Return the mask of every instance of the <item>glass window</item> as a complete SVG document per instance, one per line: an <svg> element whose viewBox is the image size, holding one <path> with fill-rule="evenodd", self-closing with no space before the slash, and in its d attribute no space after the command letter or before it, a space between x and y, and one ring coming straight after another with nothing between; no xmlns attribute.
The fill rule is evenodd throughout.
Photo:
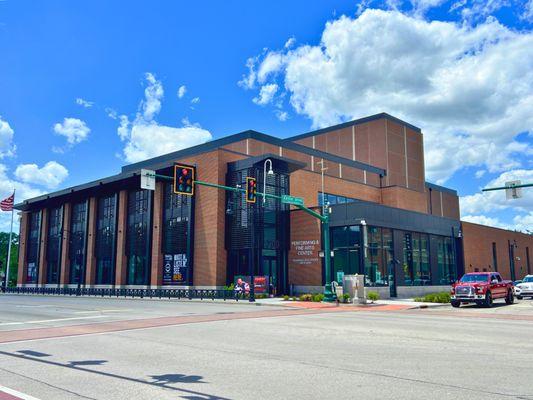
<svg viewBox="0 0 533 400"><path fill-rule="evenodd" d="M150 281L150 260L151 262L150 241L151 195L151 191L147 190L134 190L129 192L128 199L127 230L127 254L128 258L127 281L127 285L148 285Z"/></svg>
<svg viewBox="0 0 533 400"><path fill-rule="evenodd" d="M365 263L365 285L372 286L387 286L389 283L388 271L390 263L392 259L393 250L392 241L392 231L387 228L382 228L369 226L367 229L368 235L368 248L367 252L368 258Z"/></svg>
<svg viewBox="0 0 533 400"><path fill-rule="evenodd" d="M337 272L342 272L345 274L354 274L359 273L360 259L359 230L359 226L345 226L343 227L336 227L331 229L332 248L334 252L332 278L337 281Z"/></svg>
<svg viewBox="0 0 533 400"><path fill-rule="evenodd" d="M412 234L408 233L404 233L403 248L403 266L402 264L404 275L404 285L414 285L414 278L413 271L414 273L413 260L413 245Z"/></svg>
<svg viewBox="0 0 533 400"><path fill-rule="evenodd" d="M26 283L32 284L36 284L38 278L39 256L40 228L41 230L41 211L29 213L28 224L27 258L27 270Z"/></svg>
<svg viewBox="0 0 533 400"><path fill-rule="evenodd" d="M87 219L87 201L72 205L72 214L70 228L70 244L69 248L70 270L70 284L82 284L84 279L86 256L86 241Z"/></svg>
<svg viewBox="0 0 533 400"><path fill-rule="evenodd" d="M47 270L46 279L48 284L59 284L60 272L61 253L62 231L63 207L60 207L49 209L48 235L47 242L47 250L46 254L47 260Z"/></svg>
<svg viewBox="0 0 533 400"><path fill-rule="evenodd" d="M191 229L193 197L174 193L172 183L167 183L165 186L164 201L163 250L165 261L163 271L163 285L180 285L189 284L192 252Z"/></svg>
<svg viewBox="0 0 533 400"><path fill-rule="evenodd" d="M435 283L442 285L446 285L455 282L457 278L456 275L456 270L454 253L453 244L453 239L449 237L437 237L437 257L438 275L435 280Z"/></svg>
<svg viewBox="0 0 533 400"><path fill-rule="evenodd" d="M114 284L115 278L115 256L117 212L116 213L117 198L116 193L109 196L98 198L98 210L96 232L96 249L95 253L96 259L96 284Z"/></svg>
<svg viewBox="0 0 533 400"><path fill-rule="evenodd" d="M431 271L429 257L429 238L427 234L423 234L412 232L404 234L404 244L403 248L404 258L403 266L404 274L404 285L431 285Z"/></svg>

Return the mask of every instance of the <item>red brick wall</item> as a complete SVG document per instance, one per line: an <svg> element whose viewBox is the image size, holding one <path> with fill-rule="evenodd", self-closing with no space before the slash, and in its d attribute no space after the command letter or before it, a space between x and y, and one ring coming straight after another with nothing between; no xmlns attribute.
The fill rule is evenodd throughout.
<svg viewBox="0 0 533 400"><path fill-rule="evenodd" d="M126 234L127 212L127 202L128 194L127 190L120 190L118 198L118 204L117 233L116 258L115 285L126 285L127 268L126 245Z"/></svg>
<svg viewBox="0 0 533 400"><path fill-rule="evenodd" d="M386 187L382 189L383 200L382 204L392 207L415 211L423 213L427 213L427 207L426 194L424 193L398 186L392 186L390 187Z"/></svg>
<svg viewBox="0 0 533 400"><path fill-rule="evenodd" d="M18 263L17 284L22 284L26 283L27 270L26 267L26 255L27 237L27 233L28 221L29 213L25 212L21 212L21 217L19 233L19 252Z"/></svg>
<svg viewBox="0 0 533 400"><path fill-rule="evenodd" d="M319 286L322 282L322 262L319 256L319 252L321 247L320 226L320 221L300 210L294 210L290 212L291 223L290 250L288 256L288 284ZM311 241L316 241L316 243L308 243Z"/></svg>
<svg viewBox="0 0 533 400"><path fill-rule="evenodd" d="M486 270L493 271L494 267L492 252L492 242L496 243L497 253L498 270L505 279L511 279L509 251L508 241L514 244L516 240L517 247L514 249L515 261L515 269L516 279L521 279L528 273L526 262L526 248L529 248L530 264L530 270L533 274L533 241L533 236L517 232L494 228L466 222L462 222L462 229L464 252L465 272L473 272L476 268L480 271Z"/></svg>
<svg viewBox="0 0 533 400"><path fill-rule="evenodd" d="M150 284L153 286L158 286L162 285L163 254L162 253L162 238L163 216L164 182L156 182L153 200L153 209L152 240L151 272Z"/></svg>

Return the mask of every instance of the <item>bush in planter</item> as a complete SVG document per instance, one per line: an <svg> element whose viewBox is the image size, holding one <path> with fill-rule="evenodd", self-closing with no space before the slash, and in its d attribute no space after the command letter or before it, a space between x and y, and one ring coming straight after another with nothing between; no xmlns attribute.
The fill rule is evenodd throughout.
<svg viewBox="0 0 533 400"><path fill-rule="evenodd" d="M312 296L312 301L315 302L322 302L324 298L324 295L320 293L318 294L316 294Z"/></svg>
<svg viewBox="0 0 533 400"><path fill-rule="evenodd" d="M288 295L284 295L283 297L283 301L288 301L289 300L289 296Z"/></svg>
<svg viewBox="0 0 533 400"><path fill-rule="evenodd" d="M310 294L303 294L299 297L299 301L311 301L313 300L313 296Z"/></svg>
<svg viewBox="0 0 533 400"><path fill-rule="evenodd" d="M371 291L367 293L367 299L368 299L372 302L379 300L380 296L378 292L372 291Z"/></svg>
<svg viewBox="0 0 533 400"><path fill-rule="evenodd" d="M439 303L449 303L451 299L449 293L447 292L441 292L437 293L431 293L426 295L422 297L416 297L414 300L418 302Z"/></svg>
<svg viewBox="0 0 533 400"><path fill-rule="evenodd" d="M344 303L349 303L350 299L350 295L348 293L344 293L342 296L341 301Z"/></svg>

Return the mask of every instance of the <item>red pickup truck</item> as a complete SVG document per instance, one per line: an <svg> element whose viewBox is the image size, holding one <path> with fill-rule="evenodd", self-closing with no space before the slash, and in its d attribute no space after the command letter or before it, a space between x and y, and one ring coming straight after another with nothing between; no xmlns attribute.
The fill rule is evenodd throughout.
<svg viewBox="0 0 533 400"><path fill-rule="evenodd" d="M491 307L494 299L505 299L506 304L512 304L514 301L514 293L512 281L503 280L500 274L496 272L476 272L466 274L457 282L452 285L451 292L451 305L454 307L460 307L461 303L474 303L487 307Z"/></svg>

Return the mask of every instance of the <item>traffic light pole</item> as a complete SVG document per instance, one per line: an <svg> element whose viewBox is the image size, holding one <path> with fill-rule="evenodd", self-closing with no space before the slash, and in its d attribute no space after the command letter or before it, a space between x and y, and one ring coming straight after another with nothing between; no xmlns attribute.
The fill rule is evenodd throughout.
<svg viewBox="0 0 533 400"><path fill-rule="evenodd" d="M324 301L334 301L334 295L331 290L331 254L329 228L329 207L324 207L324 213L323 215L300 204L293 204L297 207L308 214L320 220L322 224L323 241L324 249L324 264L325 274ZM207 182L197 180L193 183L203 186L239 193L246 193L245 189L237 187L233 187ZM257 192L257 196L279 200L283 200L281 196L265 193ZM174 177L163 175L153 174L154 177L169 180L174 180ZM251 292L252 298L254 293L252 288L255 282L251 281Z"/></svg>

